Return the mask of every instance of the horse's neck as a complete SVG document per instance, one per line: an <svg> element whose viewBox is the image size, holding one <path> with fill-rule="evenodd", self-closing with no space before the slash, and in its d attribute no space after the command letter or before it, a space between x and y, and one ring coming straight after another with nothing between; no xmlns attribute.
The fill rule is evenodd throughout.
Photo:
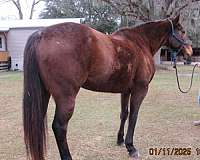
<svg viewBox="0 0 200 160"><path fill-rule="evenodd" d="M141 26L141 36L144 40L145 41L147 46L149 46L149 49L153 57L155 55L160 48L161 46L165 44L169 35L170 30L169 25L169 24L165 22L154 22L156 23L152 23ZM162 23L162 25L160 24Z"/></svg>
<svg viewBox="0 0 200 160"><path fill-rule="evenodd" d="M170 29L169 27L171 27L166 22L155 22L153 23L145 24L131 29L127 30L127 33L125 30L123 31L125 36L130 40L142 47L146 47L152 55L153 57L156 53L165 42L166 44L166 41L168 37ZM160 24L162 23L162 25Z"/></svg>

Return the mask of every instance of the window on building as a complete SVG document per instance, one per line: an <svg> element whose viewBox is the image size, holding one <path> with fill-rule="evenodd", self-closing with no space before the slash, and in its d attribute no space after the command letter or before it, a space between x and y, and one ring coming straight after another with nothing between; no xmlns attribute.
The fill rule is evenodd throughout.
<svg viewBox="0 0 200 160"><path fill-rule="evenodd" d="M0 36L0 47L1 49L3 45L2 44L2 38Z"/></svg>

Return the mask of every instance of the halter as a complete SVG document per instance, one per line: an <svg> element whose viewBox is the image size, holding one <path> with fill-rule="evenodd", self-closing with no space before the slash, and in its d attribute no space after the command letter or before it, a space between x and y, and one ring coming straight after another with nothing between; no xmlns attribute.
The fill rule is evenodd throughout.
<svg viewBox="0 0 200 160"><path fill-rule="evenodd" d="M167 20L170 22L171 26L172 33L172 37L173 37L182 44L181 45L181 46L178 51L177 54L180 52L183 46L189 44L187 43L183 40L176 36L178 35L175 34L174 27L172 20L171 20L168 18Z"/></svg>
<svg viewBox="0 0 200 160"><path fill-rule="evenodd" d="M194 72L195 68L199 65L197 64L195 64L192 71L192 74L189 87L187 90L183 90L181 89L179 80L177 67L176 64L176 60L175 60L173 68L175 68L176 74L177 84L180 91L180 92L184 93L188 93L190 90L192 86ZM176 57L181 50L182 50L183 46L189 44L187 43L183 40L178 37L177 36L174 31L174 26L171 20L168 18L167 20L170 22L171 26L172 33L172 37L173 37L182 44L181 45L181 46L178 50L176 55Z"/></svg>

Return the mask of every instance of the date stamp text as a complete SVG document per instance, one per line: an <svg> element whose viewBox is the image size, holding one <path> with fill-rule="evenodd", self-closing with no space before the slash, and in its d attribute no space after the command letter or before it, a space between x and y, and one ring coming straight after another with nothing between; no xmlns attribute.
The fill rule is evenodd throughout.
<svg viewBox="0 0 200 160"><path fill-rule="evenodd" d="M188 147L164 147L162 148L149 148L149 155L152 156L186 156L195 155L200 156L200 148L193 148L195 149Z"/></svg>

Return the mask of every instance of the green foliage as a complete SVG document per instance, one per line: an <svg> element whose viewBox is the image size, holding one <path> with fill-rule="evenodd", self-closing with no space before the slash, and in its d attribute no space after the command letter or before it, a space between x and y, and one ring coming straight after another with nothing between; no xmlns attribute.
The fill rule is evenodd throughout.
<svg viewBox="0 0 200 160"><path fill-rule="evenodd" d="M76 3L79 1L73 0L44 0L46 4L46 8L44 9L40 15L41 18L66 18L83 17L84 12L79 9L78 6L79 4Z"/></svg>
<svg viewBox="0 0 200 160"><path fill-rule="evenodd" d="M96 1L97 2L90 0L45 0L46 4L46 7L42 12L40 16L42 18L83 18L85 19L84 23L89 25L94 28L102 32L106 33L110 33L114 31L118 27L117 22L117 17L110 6L104 3Z"/></svg>
<svg viewBox="0 0 200 160"><path fill-rule="evenodd" d="M117 23L117 17L115 16L114 15L111 7L107 5L97 5L99 6L95 6L91 7L91 16L86 17L85 22L85 23L90 25L92 27L98 30L99 31L106 33L110 33L116 30L118 26Z"/></svg>

